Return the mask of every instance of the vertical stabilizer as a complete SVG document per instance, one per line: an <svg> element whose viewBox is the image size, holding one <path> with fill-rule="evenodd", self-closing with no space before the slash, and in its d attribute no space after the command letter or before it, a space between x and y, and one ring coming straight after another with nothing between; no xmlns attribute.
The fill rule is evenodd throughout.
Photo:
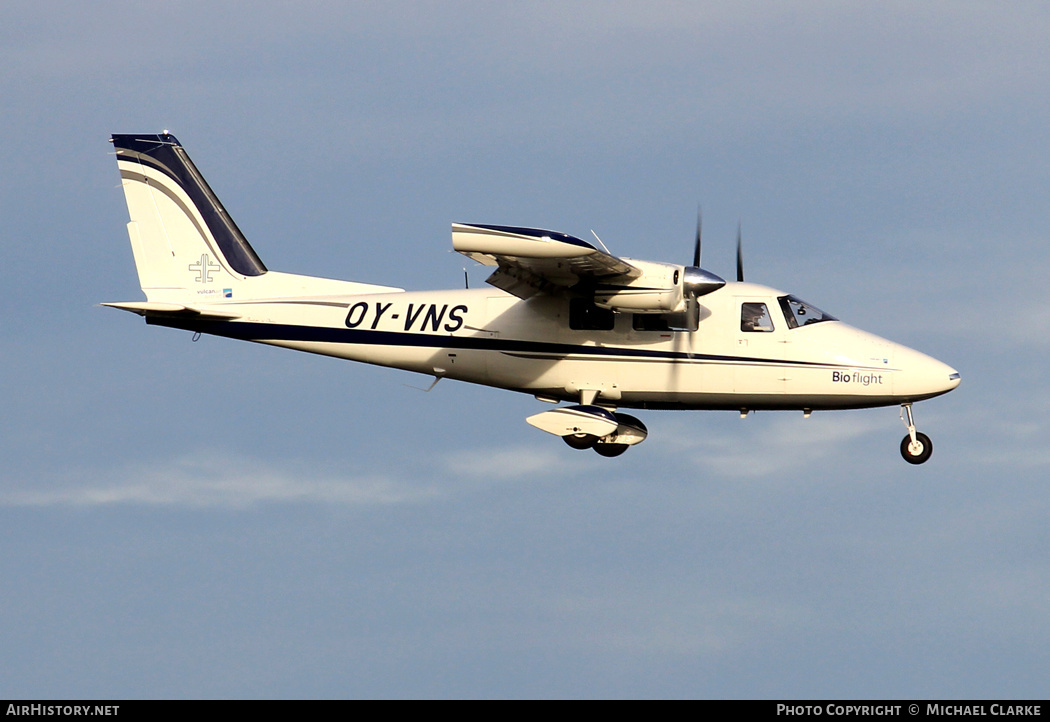
<svg viewBox="0 0 1050 722"><path fill-rule="evenodd" d="M112 135L130 218L128 229L141 287L150 301L177 302L193 299L221 298L225 287L237 281L265 274L267 269L221 204L176 138L167 133L156 135Z"/></svg>

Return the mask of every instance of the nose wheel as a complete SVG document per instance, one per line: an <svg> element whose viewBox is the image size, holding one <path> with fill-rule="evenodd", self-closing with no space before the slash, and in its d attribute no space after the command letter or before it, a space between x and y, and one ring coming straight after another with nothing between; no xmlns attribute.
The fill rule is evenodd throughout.
<svg viewBox="0 0 1050 722"><path fill-rule="evenodd" d="M900 448L902 457L909 463L917 465L925 463L933 453L933 445L931 440L926 434L917 431L914 423L911 403L904 403L901 408L901 418L907 427L909 434L903 438Z"/></svg>

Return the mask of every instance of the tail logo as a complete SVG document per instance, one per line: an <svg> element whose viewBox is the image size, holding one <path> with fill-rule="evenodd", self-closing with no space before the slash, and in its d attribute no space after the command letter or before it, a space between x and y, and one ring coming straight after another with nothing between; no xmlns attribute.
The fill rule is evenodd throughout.
<svg viewBox="0 0 1050 722"><path fill-rule="evenodd" d="M217 264L213 264L208 254L202 254L199 261L188 266L188 270L197 273L196 281L202 284L212 282L212 274L221 267Z"/></svg>

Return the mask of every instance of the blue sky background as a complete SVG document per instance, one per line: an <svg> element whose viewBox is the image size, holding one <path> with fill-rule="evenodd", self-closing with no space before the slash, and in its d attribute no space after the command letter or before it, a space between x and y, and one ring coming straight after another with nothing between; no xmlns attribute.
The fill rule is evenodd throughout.
<svg viewBox="0 0 1050 722"><path fill-rule="evenodd" d="M0 697L1046 697L1050 642L1047 243L1050 134L1050 11L1044 3L532 3L14 2L0 8L0 206L4 305L0 335ZM853 324L934 355L963 373L959 390L916 407L917 422L937 445L929 464L911 468L897 453L904 430L895 408L814 415L642 412L651 438L616 461L576 452L523 422L543 406L529 397L445 381L424 395L429 379L399 372L153 327L95 303L141 299L124 225L127 217L108 135L169 129L178 136L270 269L426 289L483 283L486 273L450 250L451 221L532 225L588 237L592 227L616 254L687 263L698 201L705 207L705 267L730 276L737 220L743 223L747 278L793 292Z"/></svg>

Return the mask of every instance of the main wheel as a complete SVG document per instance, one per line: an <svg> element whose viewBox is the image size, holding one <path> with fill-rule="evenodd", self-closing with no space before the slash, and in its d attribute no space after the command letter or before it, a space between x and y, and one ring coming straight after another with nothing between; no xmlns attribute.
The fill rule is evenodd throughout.
<svg viewBox="0 0 1050 722"><path fill-rule="evenodd" d="M918 465L926 462L932 454L933 450L933 444L929 437L923 433L917 431L916 436L916 441L912 443L910 434L905 436L901 443L900 449L903 458L909 463Z"/></svg>
<svg viewBox="0 0 1050 722"><path fill-rule="evenodd" d="M623 454L628 448L628 444L604 443L602 444L595 444L593 447L596 452L604 457L612 458Z"/></svg>
<svg viewBox="0 0 1050 722"><path fill-rule="evenodd" d="M566 444L575 449L579 450L588 449L594 447L598 437L590 434L584 434L572 434L562 437Z"/></svg>

